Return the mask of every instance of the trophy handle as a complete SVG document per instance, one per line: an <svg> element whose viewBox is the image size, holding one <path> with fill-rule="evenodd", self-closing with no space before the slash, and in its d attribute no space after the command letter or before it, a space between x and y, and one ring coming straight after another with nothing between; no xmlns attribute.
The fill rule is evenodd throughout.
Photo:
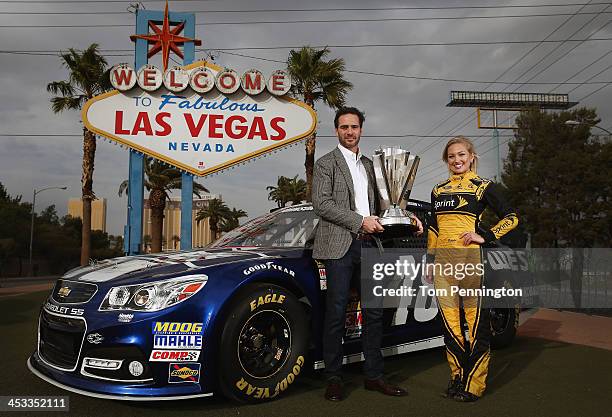
<svg viewBox="0 0 612 417"><path fill-rule="evenodd" d="M378 154L374 154L373 161L374 168L376 184L380 194L380 199L381 209L384 210L388 209L390 207L390 203L389 186L387 179L387 174L384 163L384 154L380 153Z"/></svg>
<svg viewBox="0 0 612 417"><path fill-rule="evenodd" d="M420 160L420 156L415 156L414 162L410 170L406 183L405 183L401 193L401 198L399 202L399 207L405 210L407 205L412 188L415 180L416 174Z"/></svg>

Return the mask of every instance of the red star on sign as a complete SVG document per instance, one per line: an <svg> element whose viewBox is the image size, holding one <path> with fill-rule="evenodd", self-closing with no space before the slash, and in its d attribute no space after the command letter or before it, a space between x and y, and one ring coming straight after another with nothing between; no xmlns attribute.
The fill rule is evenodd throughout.
<svg viewBox="0 0 612 417"><path fill-rule="evenodd" d="M161 28L152 21L148 22L150 28L153 30L154 34L142 35L131 35L130 38L133 42L137 39L142 39L146 40L154 45L148 50L148 59L157 54L161 49L162 53L163 66L165 72L168 67L170 49L183 60L184 57L182 51L177 45L187 42L193 42L197 46L201 45L201 40L184 37L178 34L183 30L185 24L183 21L170 30L170 24L168 12L168 1L166 1L163 24Z"/></svg>

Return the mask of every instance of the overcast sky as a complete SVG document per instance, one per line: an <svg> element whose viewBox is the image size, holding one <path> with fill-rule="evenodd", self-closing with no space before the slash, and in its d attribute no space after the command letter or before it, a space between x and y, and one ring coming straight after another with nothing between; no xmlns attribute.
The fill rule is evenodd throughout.
<svg viewBox="0 0 612 417"><path fill-rule="evenodd" d="M588 40L584 42L504 43L474 45L331 47L331 57L344 58L348 71L345 77L355 85L346 102L367 112L361 149L368 156L381 145L400 145L423 158L412 197L427 199L434 183L443 179L447 170L440 160L441 149L450 135L461 134L473 137L482 156L480 174L488 178L496 174L496 153L491 131L477 128L473 109L446 108L451 90L550 92L559 82L587 84L562 84L552 92L570 93L570 100L597 109L603 128L612 127L612 88L602 82L612 81L611 40ZM314 45L354 45L469 42L473 43L612 38L610 20L612 5L593 1L582 7L586 0L490 1L477 0L394 2L349 1L175 1L170 1L170 11L196 11L196 34L203 42L202 48L212 51L216 63L242 72L253 67L267 74L284 66L267 60L286 61L289 49L248 49L220 52L216 49ZM37 196L37 212L54 203L61 215L65 214L69 197L80 197L82 145L80 114L74 111L55 116L50 110L46 83L67 77L59 58L51 52L35 52L29 55L0 53L0 180L12 195L22 194L25 201L31 201L33 188L68 186L68 191L49 190ZM125 11L130 1L70 2L15 2L0 1L0 50L5 51L53 51L87 47L94 42L99 43L110 65L133 61L133 45L128 36L134 33L135 16ZM218 175L198 180L214 193L221 194L229 206L246 210L251 217L266 212L275 205L267 200L266 186L276 183L277 175L304 177L304 148L301 144ZM117 196L118 185L128 176L128 152L106 141L98 141L94 179L94 192L108 200L107 227L110 234L122 234L126 216L126 198ZM573 4L561 7L418 10L382 10L401 7L498 6L535 4ZM319 118L318 135L333 135L333 111L319 103L316 108ZM211 25L216 22L278 22L302 20L351 20L380 20L351 22ZM215 10L302 9L340 9L336 11L211 13ZM330 137L317 139L317 158L337 146L337 139ZM511 16L536 14L546 16L436 20L416 18L447 17ZM438 78L456 81L427 80L362 74L358 71L392 75ZM43 25L109 25L126 24L122 27L39 27ZM163 10L163 1L144 1L148 10ZM17 137L26 134L62 134L78 136L56 137ZM507 152L504 143L511 131L501 131L502 157ZM547 84L488 84L492 81ZM401 138L382 138L369 136L418 135ZM379 10L349 10L377 6ZM206 58L204 51L196 53L196 59ZM60 11L64 14L31 14Z"/></svg>

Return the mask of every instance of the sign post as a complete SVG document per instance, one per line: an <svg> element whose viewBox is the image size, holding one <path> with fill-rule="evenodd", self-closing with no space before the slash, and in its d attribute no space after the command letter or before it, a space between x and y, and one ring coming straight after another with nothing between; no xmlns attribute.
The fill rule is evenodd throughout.
<svg viewBox="0 0 612 417"><path fill-rule="evenodd" d="M141 250L144 185L144 155L130 148L129 172L128 215L124 241L124 250L129 255L140 254ZM188 13L169 13L167 2L164 12L136 9L136 36L140 35L142 37L135 37L135 66L136 72L148 63L149 53L148 44L151 40L143 38L149 34L149 22L162 22L163 28L167 25L169 30L170 22L183 23L186 37L195 39L195 15ZM191 224L193 195L191 190L186 199L186 193L182 192L181 209L181 249L191 249L192 235ZM195 55L195 42L184 42L183 47L183 64L189 64L193 62ZM187 189L193 190L193 176L182 174L182 187L183 191ZM164 55L164 65L167 66L167 55ZM163 42L162 35L158 41Z"/></svg>

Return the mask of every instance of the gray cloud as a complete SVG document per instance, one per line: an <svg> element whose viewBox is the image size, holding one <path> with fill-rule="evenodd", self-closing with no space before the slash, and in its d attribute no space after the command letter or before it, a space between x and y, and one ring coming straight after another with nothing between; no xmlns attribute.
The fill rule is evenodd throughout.
<svg viewBox="0 0 612 417"><path fill-rule="evenodd" d="M543 39L567 17L558 16L514 19L349 23L216 26L196 26L204 48L232 48L248 46L436 42ZM365 110L367 115L364 135L435 134L491 135L491 130L477 130L472 109L463 109L431 132L434 127L458 110L446 107L450 89L483 89L485 84L399 79L347 73L347 77L354 85L347 102ZM534 45L518 45L442 46L382 48L332 48L332 56L344 58L348 69L381 73L492 81ZM46 83L67 77L58 57L0 55L0 133L60 133L82 134L79 112L56 115L50 111ZM68 185L69 192L48 191L37 197L37 208L54 203L65 214L68 196L79 197L82 143L79 137L52 137L22 138L0 137L0 180L12 194L23 194L26 200L31 199L32 189L52 185ZM267 200L266 186L276 183L278 175L303 175L303 144L213 176L198 180L215 193L222 194L229 205L245 209L252 217L275 206ZM104 49L131 49L132 27L121 28L57 29L0 29L1 49L34 50L84 48L95 41ZM117 197L118 184L129 175L127 151L104 141L99 141L93 185L96 195L108 198L108 224L110 233L121 233L126 214L126 198ZM228 14L198 13L197 23L248 20L367 18L534 13L529 9L502 9L483 11L397 11ZM432 185L447 174L439 157L445 139L425 138L384 139L363 137L363 153L370 154L380 145L397 144L415 152L423 158L413 196L427 199ZM562 81L610 50L609 41L587 42L567 54L575 43L566 43L545 61L520 79L524 81L557 57L564 57L532 81ZM345 2L312 1L305 6L297 2L264 1L256 4L241 1L189 3L170 1L171 11L186 11L190 9L314 8L347 7ZM134 23L131 15L109 16L13 16L1 15L0 25L27 24L79 24ZM82 11L123 10L123 4L50 5L3 4L0 10ZM241 71L255 67L267 73L283 65L220 53L215 62ZM608 87L580 104L596 108L606 129L612 124L612 112L609 106L612 90ZM556 47L547 43L538 48L501 79L510 82ZM318 103L319 135L333 135L333 111ZM565 39L593 16L575 17L554 35L553 39ZM288 50L235 51L267 59L286 60ZM495 151L483 153L481 175L492 177L496 171ZM612 56L608 56L570 81L583 81L612 63ZM584 37L607 22L608 15L601 15L575 36ZM332 149L338 142L333 138L318 138L317 157ZM572 92L571 99L579 99L597 89L601 85L585 85ZM475 139L480 153L489 149L495 144L489 137ZM378 7L411 4L420 6L432 4L423 2L375 2ZM553 85L520 87L518 91L548 91ZM539 10L538 12L574 12L578 6ZM351 1L351 7L372 7L372 1ZM609 24L594 36L609 37L612 29ZM130 56L109 58L109 64L133 60ZM609 70L593 80L611 80L612 74ZM161 8L164 3L146 3L148 9ZM584 11L599 11L603 6L589 6ZM488 90L503 90L507 85L495 85ZM556 91L567 92L574 86L562 86ZM448 0L434 5L458 5ZM523 0L516 0L512 4L525 4Z"/></svg>

